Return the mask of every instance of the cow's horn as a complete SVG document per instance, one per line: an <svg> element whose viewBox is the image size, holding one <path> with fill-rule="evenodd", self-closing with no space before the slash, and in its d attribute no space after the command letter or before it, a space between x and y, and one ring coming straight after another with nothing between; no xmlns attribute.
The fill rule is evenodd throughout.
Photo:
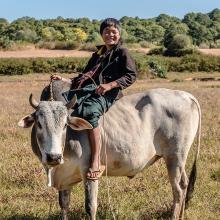
<svg viewBox="0 0 220 220"><path fill-rule="evenodd" d="M29 101L30 105L35 109L37 109L37 108L39 104L33 97L33 94L30 94Z"/></svg>
<svg viewBox="0 0 220 220"><path fill-rule="evenodd" d="M70 100L71 101L66 104L67 109L69 109L73 108L77 101L77 97L75 94L74 97Z"/></svg>

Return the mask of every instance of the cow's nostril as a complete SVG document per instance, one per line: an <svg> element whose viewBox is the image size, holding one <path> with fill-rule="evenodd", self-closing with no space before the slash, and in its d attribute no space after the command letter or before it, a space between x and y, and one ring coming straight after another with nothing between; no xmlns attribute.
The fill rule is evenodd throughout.
<svg viewBox="0 0 220 220"><path fill-rule="evenodd" d="M47 162L51 163L50 162L52 163L53 162L60 162L61 161L61 157L63 157L59 154L46 154L47 160Z"/></svg>

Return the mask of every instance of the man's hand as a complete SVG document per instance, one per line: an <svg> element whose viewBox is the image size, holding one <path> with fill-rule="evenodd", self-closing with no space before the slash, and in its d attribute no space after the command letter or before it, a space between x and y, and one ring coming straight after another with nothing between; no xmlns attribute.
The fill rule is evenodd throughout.
<svg viewBox="0 0 220 220"><path fill-rule="evenodd" d="M56 74L52 74L54 75L51 75L51 80L62 80L62 77Z"/></svg>
<svg viewBox="0 0 220 220"><path fill-rule="evenodd" d="M118 83L114 81L106 84L103 84L99 85L96 89L96 93L100 95L104 95L106 92L111 90L111 89L119 87Z"/></svg>

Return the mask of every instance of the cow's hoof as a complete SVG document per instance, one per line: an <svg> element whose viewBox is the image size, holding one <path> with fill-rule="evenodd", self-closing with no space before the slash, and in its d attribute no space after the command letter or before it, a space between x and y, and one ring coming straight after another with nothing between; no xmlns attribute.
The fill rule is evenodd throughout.
<svg viewBox="0 0 220 220"><path fill-rule="evenodd" d="M132 176L126 176L130 179L132 179L136 176L134 175Z"/></svg>

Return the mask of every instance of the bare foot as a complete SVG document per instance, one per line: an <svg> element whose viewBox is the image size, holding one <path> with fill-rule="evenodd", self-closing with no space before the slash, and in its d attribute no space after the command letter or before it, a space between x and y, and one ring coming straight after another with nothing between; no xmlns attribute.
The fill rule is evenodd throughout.
<svg viewBox="0 0 220 220"><path fill-rule="evenodd" d="M87 177L87 179L92 180L98 180L101 176L105 169L105 166L101 166L97 169L95 169L89 168L89 169L86 175Z"/></svg>

